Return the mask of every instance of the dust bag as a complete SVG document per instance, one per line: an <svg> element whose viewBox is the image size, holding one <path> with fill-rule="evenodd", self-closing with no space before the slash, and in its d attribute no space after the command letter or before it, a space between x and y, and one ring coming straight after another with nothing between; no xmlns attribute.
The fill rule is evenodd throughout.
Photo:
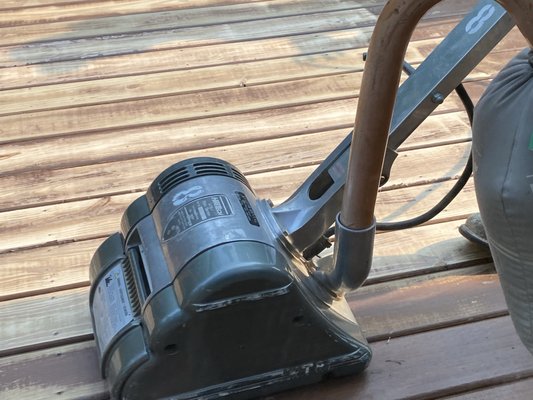
<svg viewBox="0 0 533 400"><path fill-rule="evenodd" d="M533 50L527 49L516 56L497 76L486 90L475 109L473 128L473 151L475 188L481 216L487 235L491 251L515 328L526 347L533 353Z"/></svg>

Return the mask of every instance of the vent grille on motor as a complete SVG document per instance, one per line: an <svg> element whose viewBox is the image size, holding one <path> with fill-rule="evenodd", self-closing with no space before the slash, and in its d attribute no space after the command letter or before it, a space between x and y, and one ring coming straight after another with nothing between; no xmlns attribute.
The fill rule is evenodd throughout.
<svg viewBox="0 0 533 400"><path fill-rule="evenodd" d="M204 176L226 176L237 180L242 183L252 191L252 190L245 176L236 168L227 162L215 158L201 157L182 161L170 167L161 174L156 179L151 186L147 194L147 199L151 210L163 196L182 183L194 178Z"/></svg>
<svg viewBox="0 0 533 400"><path fill-rule="evenodd" d="M178 169L162 179L161 180L158 185L161 193L163 194L168 192L174 187L187 180L191 177L186 167L183 167Z"/></svg>
<svg viewBox="0 0 533 400"><path fill-rule="evenodd" d="M236 169L232 167L232 171L234 176L234 178L238 180L249 188L250 188L248 181L242 173Z"/></svg>
<svg viewBox="0 0 533 400"><path fill-rule="evenodd" d="M123 271L125 279L128 295L130 302L132 308L133 316L136 317L140 316L141 312L141 306L134 278L132 267L128 257L126 258L123 264Z"/></svg>

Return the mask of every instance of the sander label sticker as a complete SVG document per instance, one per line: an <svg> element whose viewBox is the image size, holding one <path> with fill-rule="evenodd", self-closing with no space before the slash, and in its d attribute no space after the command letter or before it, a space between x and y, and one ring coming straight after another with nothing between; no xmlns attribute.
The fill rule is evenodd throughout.
<svg viewBox="0 0 533 400"><path fill-rule="evenodd" d="M133 320L133 314L126 287L122 266L121 264L117 264L108 271L102 278L96 288L93 300L93 315L100 351L103 354L113 337Z"/></svg>
<svg viewBox="0 0 533 400"><path fill-rule="evenodd" d="M217 218L233 215L229 201L225 195L211 195L197 199L186 204L177 209L172 215L163 232L163 241L167 241L193 227L203 222Z"/></svg>
<svg viewBox="0 0 533 400"><path fill-rule="evenodd" d="M259 227L260 225L255 213L252 207L245 194L241 192L235 192L236 195L248 220L250 224Z"/></svg>

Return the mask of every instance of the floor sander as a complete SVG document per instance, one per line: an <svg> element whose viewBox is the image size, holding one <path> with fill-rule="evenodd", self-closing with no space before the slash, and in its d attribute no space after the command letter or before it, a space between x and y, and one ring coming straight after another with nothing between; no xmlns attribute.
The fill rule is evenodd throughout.
<svg viewBox="0 0 533 400"><path fill-rule="evenodd" d="M161 172L144 195L129 205L122 218L121 231L108 238L94 254L90 268L90 306L102 376L108 381L112 399L250 399L334 377L356 374L364 370L371 360L371 350L343 295L362 285L370 271L375 231L392 227L377 223L373 217L378 187L387 181L398 147L503 37L516 23L528 40L533 40L533 9L531 0L507 0L501 2L509 13L496 2L482 0L415 71L403 62L406 46L416 23L437 0L390 1L384 8L376 26L368 52L354 131L343 141L290 198L278 206L257 198L245 176L231 163L205 156L182 161ZM328 236L336 234L333 256L319 262L315 256L329 245ZM398 90L402 65L412 74ZM505 249L493 238L494 246Z"/></svg>

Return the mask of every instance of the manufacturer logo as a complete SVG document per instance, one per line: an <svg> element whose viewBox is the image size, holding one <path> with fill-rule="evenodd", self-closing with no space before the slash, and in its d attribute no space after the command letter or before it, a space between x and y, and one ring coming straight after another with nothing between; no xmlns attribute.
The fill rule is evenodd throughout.
<svg viewBox="0 0 533 400"><path fill-rule="evenodd" d="M467 24L465 28L466 33L471 35L476 33L482 28L484 23L490 19L496 10L494 5L485 5L478 13L478 14L471 19Z"/></svg>
<svg viewBox="0 0 533 400"><path fill-rule="evenodd" d="M175 194L172 199L172 202L174 206L179 206L190 200L195 198L201 195L204 191L202 187L200 186L193 186L193 187Z"/></svg>

